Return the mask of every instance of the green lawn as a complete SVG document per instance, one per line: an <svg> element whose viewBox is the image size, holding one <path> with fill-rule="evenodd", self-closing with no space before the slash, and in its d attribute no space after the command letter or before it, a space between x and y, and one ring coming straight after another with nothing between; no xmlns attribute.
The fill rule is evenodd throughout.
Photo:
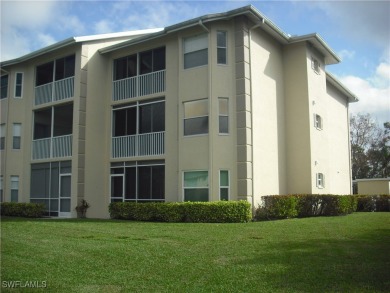
<svg viewBox="0 0 390 293"><path fill-rule="evenodd" d="M71 220L2 218L1 226L1 266L2 292L195 292L390 292L390 213L356 213L343 217L325 217L236 224L149 223L106 220ZM46 281L46 289L4 289L4 281Z"/></svg>

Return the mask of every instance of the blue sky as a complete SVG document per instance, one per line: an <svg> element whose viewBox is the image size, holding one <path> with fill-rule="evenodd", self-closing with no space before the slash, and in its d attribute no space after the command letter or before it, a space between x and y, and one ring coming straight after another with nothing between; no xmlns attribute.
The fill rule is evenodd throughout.
<svg viewBox="0 0 390 293"><path fill-rule="evenodd" d="M251 4L289 35L301 35L316 32L321 35L328 44L343 60L340 64L328 66L327 70L338 77L347 87L359 97L360 102L351 105L351 113L369 112L380 123L390 120L390 1L53 1L1 1L1 61L18 57L30 52L70 37L168 26L195 17L211 13L221 12Z"/></svg>

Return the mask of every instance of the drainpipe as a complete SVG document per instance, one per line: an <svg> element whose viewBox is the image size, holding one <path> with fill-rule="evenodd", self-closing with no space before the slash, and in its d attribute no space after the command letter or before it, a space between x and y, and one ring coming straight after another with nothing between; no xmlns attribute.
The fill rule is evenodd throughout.
<svg viewBox="0 0 390 293"><path fill-rule="evenodd" d="M210 50L211 38L210 30L206 27L202 21L203 20L199 20L199 24L208 34L208 47L209 45L208 54L209 58L208 63L208 71L209 79L208 77L209 85L209 98L208 96L209 104L209 173L209 200L210 202L210 197L213 193L212 191L214 186L213 173L213 129L212 108L213 110L212 104L213 106L212 87L213 83L212 76L212 68L213 64L212 51ZM211 189L211 194L210 192Z"/></svg>
<svg viewBox="0 0 390 293"><path fill-rule="evenodd" d="M253 130L253 97L252 84L253 82L252 77L252 73L251 42L252 37L251 32L255 29L263 25L265 22L264 18L263 18L260 23L256 24L253 26L249 28L248 33L249 43L248 41L249 57L249 61L250 83L250 95L251 117L251 140L252 144L251 151L252 165L251 163L252 181L252 187L251 185L252 193L252 215L254 215L256 210L254 197L255 197L254 190L254 165L253 161L254 155L253 157L254 152L253 147L254 149Z"/></svg>

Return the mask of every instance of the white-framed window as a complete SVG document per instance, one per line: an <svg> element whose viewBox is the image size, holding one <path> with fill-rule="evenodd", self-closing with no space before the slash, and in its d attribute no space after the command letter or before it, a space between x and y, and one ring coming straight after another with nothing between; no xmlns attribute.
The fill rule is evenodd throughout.
<svg viewBox="0 0 390 293"><path fill-rule="evenodd" d="M5 149L5 145L6 129L6 124L0 124L0 150L4 150Z"/></svg>
<svg viewBox="0 0 390 293"><path fill-rule="evenodd" d="M1 95L0 99L3 99L8 97L8 74L4 75L2 75L1 78Z"/></svg>
<svg viewBox="0 0 390 293"><path fill-rule="evenodd" d="M199 100L187 102L184 103L184 136L198 135L203 134L207 134L209 131L209 114L208 99Z"/></svg>
<svg viewBox="0 0 390 293"><path fill-rule="evenodd" d="M3 175L0 175L0 202L3 202L3 187L4 189L3 184Z"/></svg>
<svg viewBox="0 0 390 293"><path fill-rule="evenodd" d="M217 64L227 64L227 32L225 31L217 31Z"/></svg>
<svg viewBox="0 0 390 293"><path fill-rule="evenodd" d="M11 202L18 202L19 188L19 176L11 176Z"/></svg>
<svg viewBox="0 0 390 293"><path fill-rule="evenodd" d="M228 134L229 132L229 99L227 98L220 98L222 97L218 98L219 102L219 133L222 134Z"/></svg>
<svg viewBox="0 0 390 293"><path fill-rule="evenodd" d="M323 173L317 173L316 176L316 186L319 188L324 188L325 186L325 177Z"/></svg>
<svg viewBox="0 0 390 293"><path fill-rule="evenodd" d="M209 188L208 171L185 171L183 174L183 187L184 201L209 201Z"/></svg>
<svg viewBox="0 0 390 293"><path fill-rule="evenodd" d="M219 190L220 200L229 200L230 196L230 180L229 171L227 170L220 170L219 179Z"/></svg>
<svg viewBox="0 0 390 293"><path fill-rule="evenodd" d="M322 130L323 128L323 124L322 117L320 115L316 114L314 114L314 125L317 129Z"/></svg>
<svg viewBox="0 0 390 293"><path fill-rule="evenodd" d="M15 75L15 88L14 97L17 98L22 98L23 92L23 73L19 72L18 71Z"/></svg>
<svg viewBox="0 0 390 293"><path fill-rule="evenodd" d="M319 61L316 58L312 57L311 64L312 68L316 74L320 74L320 69L321 65Z"/></svg>
<svg viewBox="0 0 390 293"><path fill-rule="evenodd" d="M21 147L21 124L19 123L14 123L13 126L13 149L20 149Z"/></svg>
<svg viewBox="0 0 390 293"><path fill-rule="evenodd" d="M208 34L203 34L183 39L184 64L184 69L196 67L206 65L208 64Z"/></svg>

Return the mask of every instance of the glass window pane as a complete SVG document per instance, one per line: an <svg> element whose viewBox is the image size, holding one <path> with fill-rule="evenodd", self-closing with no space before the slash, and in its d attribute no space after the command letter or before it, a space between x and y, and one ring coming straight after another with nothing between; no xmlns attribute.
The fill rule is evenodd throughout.
<svg viewBox="0 0 390 293"><path fill-rule="evenodd" d="M184 172L184 187L208 187L208 171L194 171L192 172Z"/></svg>
<svg viewBox="0 0 390 293"><path fill-rule="evenodd" d="M122 79L127 78L127 57L123 57L125 58L121 58L114 60L114 80L118 80Z"/></svg>
<svg viewBox="0 0 390 293"><path fill-rule="evenodd" d="M229 189L227 188L220 188L220 200L229 200Z"/></svg>
<svg viewBox="0 0 390 293"><path fill-rule="evenodd" d="M65 58L61 58L61 59L56 60L55 65L55 80L60 80L65 78Z"/></svg>
<svg viewBox="0 0 390 293"><path fill-rule="evenodd" d="M52 109L50 108L46 108L48 109L38 110L34 112L34 139L36 139L47 138L51 136L51 123Z"/></svg>
<svg viewBox="0 0 390 293"><path fill-rule="evenodd" d="M50 186L51 191L50 196L52 198L58 198L59 196L59 173L60 175L59 165L53 163L51 166L51 174L50 181L51 179Z"/></svg>
<svg viewBox="0 0 390 293"><path fill-rule="evenodd" d="M228 115L228 99L226 98L219 98L219 114L222 115Z"/></svg>
<svg viewBox="0 0 390 293"><path fill-rule="evenodd" d="M50 211L54 212L58 212L59 200L57 199L50 199Z"/></svg>
<svg viewBox="0 0 390 293"><path fill-rule="evenodd" d="M165 198L164 193L165 195L165 167L163 166L152 166L152 199L163 199Z"/></svg>
<svg viewBox="0 0 390 293"><path fill-rule="evenodd" d="M64 71L64 78L66 78L74 76L75 72L75 55L71 55L71 56L66 57L64 61L65 66Z"/></svg>
<svg viewBox="0 0 390 293"><path fill-rule="evenodd" d="M71 195L71 176L60 176L61 180L60 197L63 198L70 197Z"/></svg>
<svg viewBox="0 0 390 293"><path fill-rule="evenodd" d="M111 176L111 197L123 197L123 176Z"/></svg>
<svg viewBox="0 0 390 293"><path fill-rule="evenodd" d="M208 105L208 99L202 99L204 100L199 100L195 101L187 102L184 103L184 117L187 118L191 118L196 117L205 116L209 114Z"/></svg>
<svg viewBox="0 0 390 293"><path fill-rule="evenodd" d="M220 186L229 186L229 172L226 170L221 170L220 173Z"/></svg>
<svg viewBox="0 0 390 293"><path fill-rule="evenodd" d="M50 165L48 164L33 164L31 168L31 174L30 193L30 197L33 198L48 198L49 196L49 191L50 169Z"/></svg>
<svg viewBox="0 0 390 293"><path fill-rule="evenodd" d="M208 132L208 116L204 117L203 117L188 119L184 120L184 134L185 136L190 135L207 134Z"/></svg>
<svg viewBox="0 0 390 293"><path fill-rule="evenodd" d="M163 48L160 48L153 50L153 71L157 71L164 70L166 65L165 62L165 47L161 47Z"/></svg>
<svg viewBox="0 0 390 293"><path fill-rule="evenodd" d="M219 133L229 133L228 122L228 117L226 116L219 116Z"/></svg>
<svg viewBox="0 0 390 293"><path fill-rule="evenodd" d="M152 131L155 132L165 131L165 103L163 102L159 103L157 103L152 105Z"/></svg>
<svg viewBox="0 0 390 293"><path fill-rule="evenodd" d="M58 106L54 107L54 119L53 136L60 136L72 134L73 124L73 104L66 104L68 105Z"/></svg>
<svg viewBox="0 0 390 293"><path fill-rule="evenodd" d="M133 77L137 75L137 56L136 54L127 57L127 73L126 77Z"/></svg>
<svg viewBox="0 0 390 293"><path fill-rule="evenodd" d="M152 132L152 106L150 105L144 105L139 107L139 133L148 133Z"/></svg>
<svg viewBox="0 0 390 293"><path fill-rule="evenodd" d="M70 205L71 201L70 199L60 199L60 212L70 212L70 207L71 209Z"/></svg>
<svg viewBox="0 0 390 293"><path fill-rule="evenodd" d="M217 51L217 63L220 64L227 64L226 48L218 48Z"/></svg>
<svg viewBox="0 0 390 293"><path fill-rule="evenodd" d="M208 189L185 189L184 192L184 201L208 201Z"/></svg>
<svg viewBox="0 0 390 293"><path fill-rule="evenodd" d="M186 53L184 56L184 68L186 69L199 66L207 65L208 63L208 49L202 49L204 50L194 51L196 52Z"/></svg>
<svg viewBox="0 0 390 293"><path fill-rule="evenodd" d="M218 31L217 34L217 47L226 47L226 32L222 31Z"/></svg>
<svg viewBox="0 0 390 293"><path fill-rule="evenodd" d="M146 51L148 52L143 52L139 54L140 58L140 74L145 74L150 73L152 72L153 52L151 51Z"/></svg>
<svg viewBox="0 0 390 293"><path fill-rule="evenodd" d="M37 86L49 83L53 81L54 62L50 62L45 64L44 64L37 67L36 72L36 86Z"/></svg>
<svg viewBox="0 0 390 293"><path fill-rule="evenodd" d="M137 130L137 109L136 107L132 107L127 109L126 110L126 123L127 127L126 131L126 135L132 135L136 134Z"/></svg>
<svg viewBox="0 0 390 293"><path fill-rule="evenodd" d="M141 199L150 199L151 197L151 187L152 183L151 178L151 167L147 166L144 167L139 167L138 170L138 198Z"/></svg>
<svg viewBox="0 0 390 293"><path fill-rule="evenodd" d="M123 110L117 110L113 112L113 120L114 118L113 125L113 133L114 137L122 136L126 135L126 109L121 109Z"/></svg>
<svg viewBox="0 0 390 293"><path fill-rule="evenodd" d="M126 168L125 171L125 199L136 199L136 168L134 167L130 167L132 168Z"/></svg>
<svg viewBox="0 0 390 293"><path fill-rule="evenodd" d="M19 123L14 123L13 126L13 136L21 136L21 124Z"/></svg>
<svg viewBox="0 0 390 293"><path fill-rule="evenodd" d="M13 149L15 149L16 150L21 148L21 138L19 137L13 137Z"/></svg>
<svg viewBox="0 0 390 293"><path fill-rule="evenodd" d="M8 75L5 75L1 76L1 99L7 98L8 94Z"/></svg>

